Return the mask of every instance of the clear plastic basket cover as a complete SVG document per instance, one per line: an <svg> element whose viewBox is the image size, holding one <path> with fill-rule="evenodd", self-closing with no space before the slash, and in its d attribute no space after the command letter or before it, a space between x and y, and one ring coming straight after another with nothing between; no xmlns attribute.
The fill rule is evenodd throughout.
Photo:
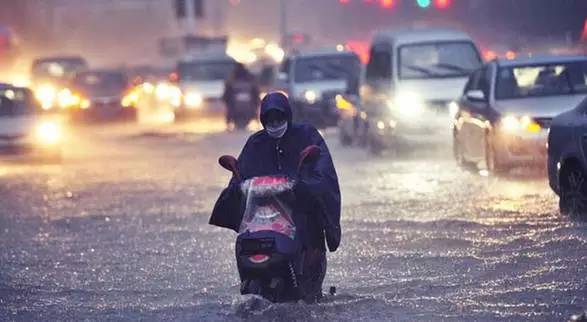
<svg viewBox="0 0 587 322"><path fill-rule="evenodd" d="M244 181L241 187L246 199L246 203L245 210L239 231L239 233L247 232L270 231L278 232L287 236L292 239L295 239L296 228L293 219L293 210L290 203L294 182L286 177L274 176L267 176L263 177L257 177Z"/></svg>

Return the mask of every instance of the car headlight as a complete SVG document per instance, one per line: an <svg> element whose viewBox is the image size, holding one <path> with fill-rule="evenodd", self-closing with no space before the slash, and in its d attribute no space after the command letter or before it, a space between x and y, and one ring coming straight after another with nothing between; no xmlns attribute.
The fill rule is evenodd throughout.
<svg viewBox="0 0 587 322"><path fill-rule="evenodd" d="M303 96L306 101L310 104L314 104L317 101L318 97L318 93L312 90L309 90L305 91Z"/></svg>
<svg viewBox="0 0 587 322"><path fill-rule="evenodd" d="M80 101L80 108L85 110L90 108L91 106L91 102L90 100L86 98L82 98Z"/></svg>
<svg viewBox="0 0 587 322"><path fill-rule="evenodd" d="M454 118L458 113L460 109L460 107L458 103L454 101L453 101L448 104L448 106L449 114L451 118Z"/></svg>
<svg viewBox="0 0 587 322"><path fill-rule="evenodd" d="M146 94L152 94L155 90L155 86L153 84L149 82L146 82L142 84L142 91Z"/></svg>
<svg viewBox="0 0 587 322"><path fill-rule="evenodd" d="M45 145L52 145L58 143L61 139L62 134L61 129L58 123L48 121L44 121L37 125L35 135L38 142Z"/></svg>
<svg viewBox="0 0 587 322"><path fill-rule="evenodd" d="M45 84L38 87L35 92L35 95L38 101L40 102L43 109L48 110L52 108L54 103L57 96L57 90L55 86L49 84Z"/></svg>
<svg viewBox="0 0 587 322"><path fill-rule="evenodd" d="M181 106L183 98L183 94L180 88L174 85L170 85L169 89L169 93L168 100L171 105L176 108Z"/></svg>
<svg viewBox="0 0 587 322"><path fill-rule="evenodd" d="M139 94L136 90L132 90L132 91L123 97L121 101L121 105L124 107L135 107L137 106L140 99L140 95Z"/></svg>
<svg viewBox="0 0 587 322"><path fill-rule="evenodd" d="M175 85L169 83L163 82L159 82L154 89L155 95L159 101L170 101L181 100L182 93L179 87Z"/></svg>
<svg viewBox="0 0 587 322"><path fill-rule="evenodd" d="M425 104L421 97L415 93L411 92L400 92L395 98L394 102L388 102L388 104L392 110L398 112L400 116L407 118L414 118L418 117L422 115L425 109Z"/></svg>
<svg viewBox="0 0 587 322"><path fill-rule="evenodd" d="M203 102L203 98L201 94L194 92L188 92L184 97L184 102L186 107L189 108L197 108L201 106Z"/></svg>
<svg viewBox="0 0 587 322"><path fill-rule="evenodd" d="M538 133L542 129L540 125L534 121L531 117L527 116L518 117L513 115L509 115L502 118L500 122L500 127L506 132L510 132L527 131L533 133Z"/></svg>
<svg viewBox="0 0 587 322"><path fill-rule="evenodd" d="M349 110L353 109L354 105L348 100L340 94L335 96L335 100L337 109L342 110Z"/></svg>
<svg viewBox="0 0 587 322"><path fill-rule="evenodd" d="M155 88L155 94L158 100L162 101L167 99L170 97L172 88L169 84L165 83L158 83Z"/></svg>
<svg viewBox="0 0 587 322"><path fill-rule="evenodd" d="M70 90L66 88L62 90L57 94L57 102L60 108L65 109L77 106L79 105L81 101L81 97L80 96L75 94Z"/></svg>

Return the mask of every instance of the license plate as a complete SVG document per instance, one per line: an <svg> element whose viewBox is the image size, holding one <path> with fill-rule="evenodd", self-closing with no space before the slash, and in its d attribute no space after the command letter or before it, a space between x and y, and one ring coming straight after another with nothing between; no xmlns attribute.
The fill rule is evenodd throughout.
<svg viewBox="0 0 587 322"><path fill-rule="evenodd" d="M273 249L276 241L272 238L262 238L260 239L245 239L241 241L241 245L243 253L256 253L264 251L268 251Z"/></svg>
<svg viewBox="0 0 587 322"><path fill-rule="evenodd" d="M239 102L247 102L251 101L251 95L248 93L238 93L236 96L236 100Z"/></svg>

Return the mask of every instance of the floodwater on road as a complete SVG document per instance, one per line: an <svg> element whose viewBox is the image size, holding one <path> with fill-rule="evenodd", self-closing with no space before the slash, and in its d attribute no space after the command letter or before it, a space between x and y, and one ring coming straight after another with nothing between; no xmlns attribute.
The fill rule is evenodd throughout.
<svg viewBox="0 0 587 322"><path fill-rule="evenodd" d="M343 196L343 241L339 251L330 254L325 289L335 285L339 292L318 304L272 304L259 298L239 295L237 271L233 252L235 233L207 225L213 203L230 176L215 163L220 154L238 154L249 132L223 132L220 126L211 126L212 131L198 131L200 123L151 129L113 126L100 129L74 129L62 165L12 161L0 163L0 320L235 320L384 320L415 321L460 320L553 321L564 320L587 307L587 225L559 216L555 196L540 175L514 175L503 178L485 177L459 169L450 157L450 144L394 156L370 157L365 150L340 146L333 131L325 132L339 174Z"/></svg>

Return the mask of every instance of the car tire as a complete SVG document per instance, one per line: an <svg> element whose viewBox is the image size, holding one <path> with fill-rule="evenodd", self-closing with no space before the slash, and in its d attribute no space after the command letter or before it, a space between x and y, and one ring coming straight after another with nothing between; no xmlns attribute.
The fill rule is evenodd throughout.
<svg viewBox="0 0 587 322"><path fill-rule="evenodd" d="M372 155L377 156L381 156L383 152L384 149L381 143L376 140L373 136L369 135L367 139L367 144L369 153Z"/></svg>
<svg viewBox="0 0 587 322"><path fill-rule="evenodd" d="M485 137L485 170L494 175L498 175L506 173L509 169L499 163L496 153L495 148L489 133Z"/></svg>
<svg viewBox="0 0 587 322"><path fill-rule="evenodd" d="M349 146L352 144L353 138L346 132L344 128L344 124L340 124L338 128L339 135L339 139L342 146Z"/></svg>
<svg viewBox="0 0 587 322"><path fill-rule="evenodd" d="M560 189L559 208L561 214L566 215L573 219L587 219L587 175L580 165L575 163L571 163L561 168L559 176L559 185Z"/></svg>
<svg viewBox="0 0 587 322"><path fill-rule="evenodd" d="M474 165L474 163L467 161L464 155L462 143L458 140L457 133L455 130L453 133L453 156L457 165L461 168L468 170L469 170L473 169Z"/></svg>

